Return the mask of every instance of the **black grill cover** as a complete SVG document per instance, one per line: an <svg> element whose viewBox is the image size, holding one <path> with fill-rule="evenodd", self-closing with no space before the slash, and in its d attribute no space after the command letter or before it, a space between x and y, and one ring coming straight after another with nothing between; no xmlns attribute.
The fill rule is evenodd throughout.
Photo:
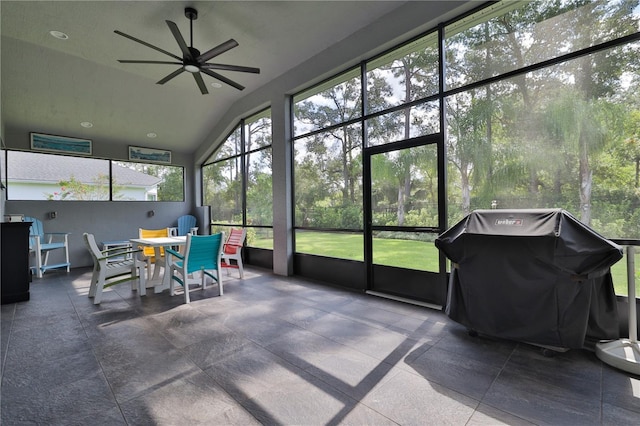
<svg viewBox="0 0 640 426"><path fill-rule="evenodd" d="M623 256L621 247L604 238L562 209L527 209L523 210L476 210L437 238L435 244L454 263L449 285L446 312L451 319L475 331L497 337L537 344L565 348L584 348L586 340L593 341L619 338L619 328L615 294L609 268Z"/></svg>

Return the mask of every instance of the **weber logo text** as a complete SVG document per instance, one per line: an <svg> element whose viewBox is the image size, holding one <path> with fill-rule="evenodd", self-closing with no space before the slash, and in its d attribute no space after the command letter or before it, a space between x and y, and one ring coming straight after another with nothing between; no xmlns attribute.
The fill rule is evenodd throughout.
<svg viewBox="0 0 640 426"><path fill-rule="evenodd" d="M496 218L495 225L502 226L522 226L523 224L523 219L502 218L504 219L497 219Z"/></svg>

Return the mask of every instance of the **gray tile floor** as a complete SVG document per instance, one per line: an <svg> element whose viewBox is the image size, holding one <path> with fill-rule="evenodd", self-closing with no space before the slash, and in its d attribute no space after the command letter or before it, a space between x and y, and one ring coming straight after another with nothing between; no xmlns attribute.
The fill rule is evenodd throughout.
<svg viewBox="0 0 640 426"><path fill-rule="evenodd" d="M481 424L640 425L640 377L632 377L600 362L590 350L574 350L544 358L539 347L468 335L465 328L448 319L442 312L333 288L296 278L279 277L258 269L249 269L244 279L227 278L224 296L218 297L217 287L193 293L193 303L184 306L182 296L170 297L167 292L138 297L125 282L106 291L101 306L94 306L87 297L90 269L77 269L68 274L51 272L31 284L31 301L1 306L2 348L1 419L3 425L196 425L253 424L313 425L336 424L363 425L476 425Z"/></svg>

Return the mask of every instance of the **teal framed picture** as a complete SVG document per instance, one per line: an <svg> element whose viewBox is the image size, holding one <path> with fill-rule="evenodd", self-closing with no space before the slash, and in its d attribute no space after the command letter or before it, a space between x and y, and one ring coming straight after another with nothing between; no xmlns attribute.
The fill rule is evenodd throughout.
<svg viewBox="0 0 640 426"><path fill-rule="evenodd" d="M73 138L69 137L30 132L31 149L35 151L42 151L63 153L81 155L92 155L92 141L88 139Z"/></svg>

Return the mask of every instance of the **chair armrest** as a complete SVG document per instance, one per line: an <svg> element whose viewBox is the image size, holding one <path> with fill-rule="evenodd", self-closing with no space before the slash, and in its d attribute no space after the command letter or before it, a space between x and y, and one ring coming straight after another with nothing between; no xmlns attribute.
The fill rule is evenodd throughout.
<svg viewBox="0 0 640 426"><path fill-rule="evenodd" d="M125 248L127 247L120 247L116 247L108 249L103 250L100 252L106 255L106 254L110 254L114 252L131 251L132 253L135 252L139 252L143 250L141 248L137 249L133 249L132 247Z"/></svg>
<svg viewBox="0 0 640 426"><path fill-rule="evenodd" d="M103 260L115 257L120 257L124 255L137 253L143 251L140 249L135 249L123 250L111 249L102 252L103 256L99 257L98 260ZM107 253L110 252L112 253Z"/></svg>
<svg viewBox="0 0 640 426"><path fill-rule="evenodd" d="M235 254L237 253L240 248L241 250L243 246L242 245L230 244L223 244L222 252L223 256L225 253L228 254ZM230 248L229 253L226 253L226 249L229 248Z"/></svg>
<svg viewBox="0 0 640 426"><path fill-rule="evenodd" d="M234 244L230 243L225 243L224 242L223 247L228 247L226 246L230 247L239 248L243 247L243 245Z"/></svg>
<svg viewBox="0 0 640 426"><path fill-rule="evenodd" d="M68 236L72 233L64 232L46 232L42 234L46 243L53 243L54 239L58 242L64 241L66 245L68 241Z"/></svg>
<svg viewBox="0 0 640 426"><path fill-rule="evenodd" d="M169 254L178 258L182 260L184 259L184 256L181 254L173 250L174 249L165 248L165 253Z"/></svg>

